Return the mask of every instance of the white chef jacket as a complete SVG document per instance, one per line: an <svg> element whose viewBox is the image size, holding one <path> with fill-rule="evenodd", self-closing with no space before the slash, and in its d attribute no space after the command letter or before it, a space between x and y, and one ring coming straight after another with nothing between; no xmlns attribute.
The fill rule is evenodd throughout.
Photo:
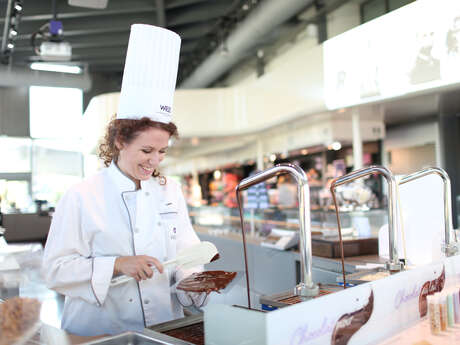
<svg viewBox="0 0 460 345"><path fill-rule="evenodd" d="M147 326L181 317L184 313L170 287L174 279L179 280L195 270L165 270L164 274L155 273L153 278L139 282L132 280L114 287L110 286L115 260L117 256L149 255L161 261L173 259L177 251L200 242L190 223L185 202L179 185L169 178L166 185L160 185L155 177L141 183L141 188L136 191L134 182L126 176L113 164L71 188L61 199L54 214L44 253L43 269L48 287L66 296L61 327L73 334L86 335L113 334L128 330L138 331Z"/></svg>

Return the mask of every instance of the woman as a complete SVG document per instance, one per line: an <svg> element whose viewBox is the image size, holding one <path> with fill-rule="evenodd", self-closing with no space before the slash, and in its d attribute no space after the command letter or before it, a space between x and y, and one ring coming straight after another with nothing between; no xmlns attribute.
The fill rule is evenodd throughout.
<svg viewBox="0 0 460 345"><path fill-rule="evenodd" d="M108 167L94 176L76 185L63 196L54 215L45 251L44 264L48 285L66 297L62 323L63 328L74 334L89 335L118 333L124 330L140 330L147 326L183 316L180 304L170 292L170 286L176 278L181 279L187 272L164 272L161 262L174 258L178 250L200 242L190 224L184 199L178 184L159 175L157 168L165 156L170 137L178 135L174 123L165 124L144 118L140 120L121 119L113 120L108 126L105 142L101 147L101 157ZM111 288L110 283L112 277L120 274L131 275L135 280ZM154 273L151 266L156 267L160 273Z"/></svg>
<svg viewBox="0 0 460 345"><path fill-rule="evenodd" d="M158 42L165 42L164 35L172 36L170 31L136 23L132 28L128 50L117 118L108 124L104 142L100 148L100 155L106 166L102 171L71 188L61 199L54 215L45 250L43 266L48 286L66 296L61 328L78 335L113 334L128 330L141 330L147 326L183 316L182 307L169 286L192 272L164 270L161 262L173 259L178 251L199 242L190 222L182 193L178 184L159 175L158 166L165 156L170 138L177 137L177 128L165 114L156 115L157 104L145 97L138 100L131 98L143 93L131 89L126 80L145 91L149 86L142 86L132 75L142 75L143 70L138 70L143 62L135 57L133 46L139 48L145 63L150 64L153 60L151 54L160 54L163 50L145 42L153 37ZM122 274L136 278L123 284L111 286L111 279ZM129 64L136 67L136 71L126 71ZM165 102L172 98L162 98L159 104L172 104ZM152 66L144 66L146 70L152 71ZM142 76L143 83L148 78Z"/></svg>

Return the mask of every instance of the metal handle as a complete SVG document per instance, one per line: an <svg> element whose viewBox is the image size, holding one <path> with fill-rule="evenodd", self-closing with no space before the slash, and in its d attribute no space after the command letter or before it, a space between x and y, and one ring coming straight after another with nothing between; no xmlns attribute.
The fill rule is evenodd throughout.
<svg viewBox="0 0 460 345"><path fill-rule="evenodd" d="M453 229L452 215L451 188L450 179L447 173L443 169L435 167L430 167L405 176L399 181L399 186L409 182L413 181L431 174L437 175L441 177L443 182L444 206L445 232L445 247L444 249L446 256L451 256L457 254L457 248L455 244L451 242L452 238L451 237L454 232Z"/></svg>
<svg viewBox="0 0 460 345"><path fill-rule="evenodd" d="M372 174L378 174L383 175L389 185L388 206L388 213L389 223L388 227L389 231L389 260L386 264L387 269L391 271L399 271L403 269L403 264L399 261L397 249L395 242L396 232L398 228L397 217L397 209L396 194L397 183L392 173L386 168L382 166L370 166L370 167L359 169L343 176L337 178L332 181L330 189L332 190L339 186Z"/></svg>
<svg viewBox="0 0 460 345"><path fill-rule="evenodd" d="M296 286L295 293L301 296L316 296L319 292L318 286L313 282L312 275L312 255L311 238L310 215L310 201L308 181L306 174L301 168L292 164L287 163L283 164L279 164L271 168L244 179L236 186L237 199L240 192L254 185L269 179L273 177L288 173L293 176L298 186L299 211L300 227L300 238L299 242L301 255L301 283Z"/></svg>

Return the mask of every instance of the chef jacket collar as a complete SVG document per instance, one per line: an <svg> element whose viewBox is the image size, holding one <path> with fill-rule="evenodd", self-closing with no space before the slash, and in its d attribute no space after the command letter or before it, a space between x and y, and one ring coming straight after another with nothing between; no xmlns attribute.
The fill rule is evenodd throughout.
<svg viewBox="0 0 460 345"><path fill-rule="evenodd" d="M114 161L112 161L108 169L108 173L112 178L121 193L125 192L129 192L136 191L136 185L133 180L121 171ZM140 181L140 186L142 190L148 190L152 191L155 187L155 181L152 177L148 180L144 181Z"/></svg>
<svg viewBox="0 0 460 345"><path fill-rule="evenodd" d="M108 169L108 172L111 177L115 183L121 193L122 192L135 191L136 189L136 185L134 181L133 181L121 171L114 161L112 161Z"/></svg>

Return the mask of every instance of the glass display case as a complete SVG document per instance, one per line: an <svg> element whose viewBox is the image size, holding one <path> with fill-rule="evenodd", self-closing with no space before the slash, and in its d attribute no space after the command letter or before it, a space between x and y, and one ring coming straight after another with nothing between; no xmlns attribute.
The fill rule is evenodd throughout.
<svg viewBox="0 0 460 345"><path fill-rule="evenodd" d="M279 228L289 230L299 230L299 212L297 208L281 209L274 207L264 209L244 210L244 227L246 232L253 232L254 235L262 236L267 235L274 228ZM192 224L202 227L212 228L217 231L237 232L241 232L240 218L238 208L229 208L222 206L201 206L199 207L189 207L189 211ZM363 235L366 233L370 236L376 236L380 228L387 223L387 211L382 209L373 209L365 211L352 211L340 212L340 216L341 224L344 229L351 228L355 231ZM312 231L315 233L325 233L338 228L337 227L336 215L334 211L314 210L310 210Z"/></svg>
<svg viewBox="0 0 460 345"><path fill-rule="evenodd" d="M244 229L251 239L255 239L262 245L284 250L296 246L298 242L293 241L294 237L298 238L299 222L299 212L297 208L281 209L274 207L263 209L244 210ZM352 211L340 212L344 250L345 256L370 255L378 253L378 231L387 221L387 211L380 209L372 209L365 211ZM204 206L191 208L190 213L192 222L196 231L203 232L215 236L230 236L238 240L241 233L240 217L238 209L234 208ZM337 227L336 215L334 211L312 210L311 215L312 245L314 255L333 258L340 257L341 250Z"/></svg>

